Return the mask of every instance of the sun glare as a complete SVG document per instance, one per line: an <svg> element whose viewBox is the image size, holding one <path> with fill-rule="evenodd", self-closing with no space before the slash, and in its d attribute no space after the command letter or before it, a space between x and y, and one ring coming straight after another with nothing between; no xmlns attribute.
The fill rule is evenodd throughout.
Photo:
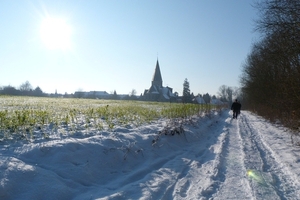
<svg viewBox="0 0 300 200"><path fill-rule="evenodd" d="M63 19L57 18L47 18L42 21L40 33L41 34L41 38L46 47L50 49L60 49L65 50L70 49L71 45L71 29L69 25Z"/></svg>

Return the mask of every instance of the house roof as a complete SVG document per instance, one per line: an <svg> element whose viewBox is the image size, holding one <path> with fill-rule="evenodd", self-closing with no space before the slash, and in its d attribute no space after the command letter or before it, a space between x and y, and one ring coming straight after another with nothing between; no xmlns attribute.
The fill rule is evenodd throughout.
<svg viewBox="0 0 300 200"><path fill-rule="evenodd" d="M163 95L165 99L170 99L171 93L169 90L169 88L165 87L163 87L162 90L162 95Z"/></svg>
<svg viewBox="0 0 300 200"><path fill-rule="evenodd" d="M101 95L108 95L110 94L105 91L91 91L89 92L88 93L88 94Z"/></svg>
<svg viewBox="0 0 300 200"><path fill-rule="evenodd" d="M195 97L195 99L196 103L201 104L205 104L205 102L203 98L199 96Z"/></svg>
<svg viewBox="0 0 300 200"><path fill-rule="evenodd" d="M211 104L218 105L227 104L218 99L211 99Z"/></svg>

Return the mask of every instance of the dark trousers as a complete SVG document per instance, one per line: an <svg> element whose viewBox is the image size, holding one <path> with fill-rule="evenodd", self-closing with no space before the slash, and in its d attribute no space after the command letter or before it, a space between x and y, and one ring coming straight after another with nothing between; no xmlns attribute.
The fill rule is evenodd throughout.
<svg viewBox="0 0 300 200"><path fill-rule="evenodd" d="M239 111L237 110L233 110L233 118L237 119L237 117L239 113Z"/></svg>

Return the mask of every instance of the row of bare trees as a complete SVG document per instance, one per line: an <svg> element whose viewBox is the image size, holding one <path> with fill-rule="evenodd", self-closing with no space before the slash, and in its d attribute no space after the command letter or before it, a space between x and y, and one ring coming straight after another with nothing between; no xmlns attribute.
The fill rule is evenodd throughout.
<svg viewBox="0 0 300 200"><path fill-rule="evenodd" d="M17 89L14 87L9 85L7 86L0 87L0 94L7 95L13 95L36 96L45 96L45 95L41 89L40 87L36 87L34 90L32 86L29 82L30 81L25 81L27 82L22 83L18 89Z"/></svg>
<svg viewBox="0 0 300 200"><path fill-rule="evenodd" d="M264 0L257 4L257 8L260 14L260 18L256 23L256 30L262 33L262 39L253 45L252 49L244 64L241 78L242 90L248 109L252 110L263 116L273 120L279 120L287 126L294 129L299 129L300 123L300 33L300 0Z"/></svg>

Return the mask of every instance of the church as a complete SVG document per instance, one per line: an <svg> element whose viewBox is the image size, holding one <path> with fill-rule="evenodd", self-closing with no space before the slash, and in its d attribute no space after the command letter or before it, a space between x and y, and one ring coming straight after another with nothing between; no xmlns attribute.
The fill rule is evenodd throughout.
<svg viewBox="0 0 300 200"><path fill-rule="evenodd" d="M169 102L175 102L177 97L173 94L172 88L168 87L163 87L163 82L160 70L160 68L158 60L157 60L155 69L154 74L152 79L152 83L150 88L149 89L145 89L144 93L141 97L141 100L150 101Z"/></svg>

